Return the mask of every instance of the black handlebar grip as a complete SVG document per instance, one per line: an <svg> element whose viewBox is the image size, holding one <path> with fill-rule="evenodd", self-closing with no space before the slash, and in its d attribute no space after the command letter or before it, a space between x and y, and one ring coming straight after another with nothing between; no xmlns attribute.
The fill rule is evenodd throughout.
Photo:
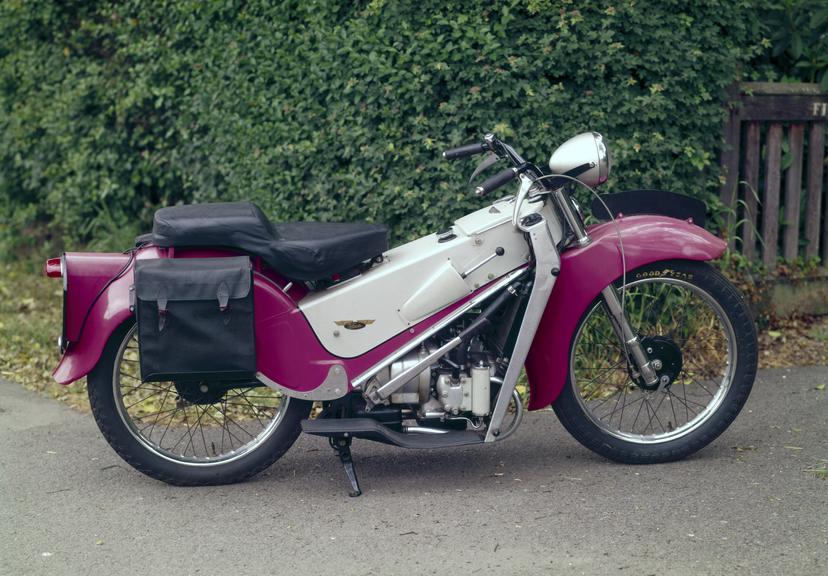
<svg viewBox="0 0 828 576"><path fill-rule="evenodd" d="M444 159L448 160L480 154L486 151L487 149L486 145L481 143L473 143L454 148L448 149L442 153Z"/></svg>
<svg viewBox="0 0 828 576"><path fill-rule="evenodd" d="M517 168L512 168L510 167L499 172L485 181L475 189L475 194L480 195L487 194L500 187L508 183L518 175L519 171Z"/></svg>

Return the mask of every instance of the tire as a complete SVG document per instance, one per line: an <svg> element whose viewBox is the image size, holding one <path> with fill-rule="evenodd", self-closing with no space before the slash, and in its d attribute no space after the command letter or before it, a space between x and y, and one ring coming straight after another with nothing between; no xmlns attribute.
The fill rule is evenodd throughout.
<svg viewBox="0 0 828 576"><path fill-rule="evenodd" d="M301 433L300 423L310 412L312 403L280 396L277 392L256 383L240 386L229 383L213 389L185 388L183 383L145 383L123 371L137 369L137 347L134 351L131 344L137 342L136 324L128 320L112 334L96 366L88 376L88 393L93 414L101 433L118 455L134 468L151 477L173 485L196 486L228 484L242 481L266 469L287 451ZM173 446L172 442L183 429L190 438ZM165 448L165 436L158 437L166 420L169 439ZM159 412L143 414L145 405L153 403ZM249 391L257 391L257 396L248 399ZM262 429L256 435L255 425ZM134 394L142 395L133 402ZM220 450L218 436L221 431Z"/></svg>
<svg viewBox="0 0 828 576"><path fill-rule="evenodd" d="M580 320L570 345L570 365L566 385L552 406L564 427L584 446L609 459L622 463L645 464L675 461L687 457L711 443L734 421L749 395L756 375L758 353L755 323L742 295L715 269L703 262L675 260L652 263L627 273L626 311L633 329L649 349L651 359L658 358L662 361L659 375L667 378L669 384L661 390L648 385L629 366L600 295L588 308ZM645 409L645 415L643 428L637 421ZM620 295L620 279L614 284Z"/></svg>

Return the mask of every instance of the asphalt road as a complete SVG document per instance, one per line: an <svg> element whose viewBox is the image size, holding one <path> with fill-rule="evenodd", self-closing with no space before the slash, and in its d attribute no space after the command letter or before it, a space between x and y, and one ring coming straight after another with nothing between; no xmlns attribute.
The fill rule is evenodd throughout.
<svg viewBox="0 0 828 576"><path fill-rule="evenodd" d="M805 470L828 461L828 392L815 387L828 382L828 366L762 371L747 406L734 425L712 445L690 459L675 464L634 467L609 463L576 444L548 411L528 415L521 430L501 445L428 452L403 450L357 441L353 450L365 495L348 499L343 471L323 439L304 437L266 473L243 485L208 488L174 488L145 477L125 465L108 447L90 417L0 381L0 571L1 575L56 574L94 575L137 574L406 574L672 574L826 574L828 563L828 482Z"/></svg>

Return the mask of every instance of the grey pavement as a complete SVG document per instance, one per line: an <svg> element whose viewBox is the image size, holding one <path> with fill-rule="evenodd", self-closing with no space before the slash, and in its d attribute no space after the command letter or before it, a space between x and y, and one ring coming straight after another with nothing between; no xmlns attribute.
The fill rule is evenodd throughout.
<svg viewBox="0 0 828 576"><path fill-rule="evenodd" d="M717 574L828 574L828 482L804 470L828 461L828 392L815 387L828 382L828 366L762 371L747 406L733 426L711 446L683 462L654 466L629 466L610 463L584 449L566 434L551 411L528 414L520 431L500 445L424 452L403 450L362 441L354 442L354 453L365 495L348 499L343 471L323 438L302 437L287 455L262 475L242 485L204 488L177 488L149 479L124 464L107 445L90 417L0 381L0 571L1 575L232 574L515 574Z"/></svg>

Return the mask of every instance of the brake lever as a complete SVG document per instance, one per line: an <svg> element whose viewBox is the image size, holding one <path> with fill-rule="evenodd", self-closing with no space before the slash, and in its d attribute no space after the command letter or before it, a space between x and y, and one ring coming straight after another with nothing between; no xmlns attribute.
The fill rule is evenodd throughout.
<svg viewBox="0 0 828 576"><path fill-rule="evenodd" d="M496 163L500 159L497 155L491 152L477 165L468 182L470 185L478 175Z"/></svg>
<svg viewBox="0 0 828 576"><path fill-rule="evenodd" d="M535 182L530 177L525 174L520 174L519 177L521 184L515 199L515 205L513 211L512 223L516 229L520 229L519 226L520 211L523 203L529 195L529 192Z"/></svg>

